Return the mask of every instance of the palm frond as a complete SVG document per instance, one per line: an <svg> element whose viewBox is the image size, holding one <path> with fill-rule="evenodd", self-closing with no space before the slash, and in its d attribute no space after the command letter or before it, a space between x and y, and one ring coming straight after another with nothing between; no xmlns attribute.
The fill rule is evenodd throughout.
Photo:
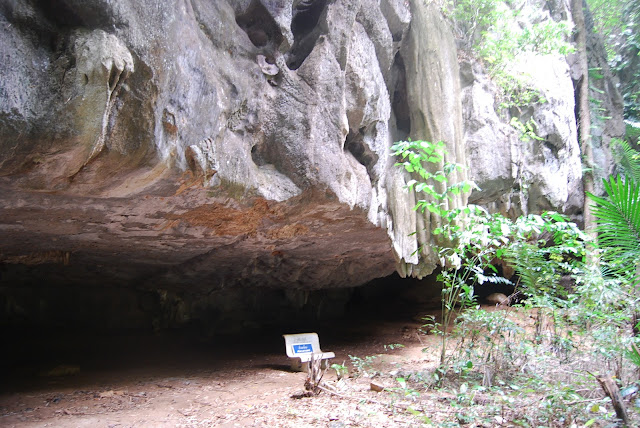
<svg viewBox="0 0 640 428"><path fill-rule="evenodd" d="M609 177L609 181L603 180L607 198L600 197L590 194L588 195L595 203L592 207L598 225L597 229L600 246L616 249L616 253L622 258L632 261L640 259L640 187L634 179L619 177ZM628 267L634 269L633 265Z"/></svg>

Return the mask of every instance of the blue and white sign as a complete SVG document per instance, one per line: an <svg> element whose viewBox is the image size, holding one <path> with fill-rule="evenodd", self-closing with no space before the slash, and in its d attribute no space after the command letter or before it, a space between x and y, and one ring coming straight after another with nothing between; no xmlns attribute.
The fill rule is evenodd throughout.
<svg viewBox="0 0 640 428"><path fill-rule="evenodd" d="M295 354L308 353L312 353L313 351L312 344L308 343L303 343L305 344L295 344L293 345L293 349Z"/></svg>

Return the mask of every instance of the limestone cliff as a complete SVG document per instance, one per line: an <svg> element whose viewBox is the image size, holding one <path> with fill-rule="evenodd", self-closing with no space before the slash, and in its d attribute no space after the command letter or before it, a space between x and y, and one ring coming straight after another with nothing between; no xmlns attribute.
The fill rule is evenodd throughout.
<svg viewBox="0 0 640 428"><path fill-rule="evenodd" d="M460 59L451 25L434 2L394 0L185 0L151 1L5 0L0 5L0 168L3 283L36 287L42 283L126 286L154 293L193 293L202 297L230 287L247 289L283 288L291 302L305 302L308 290L356 286L393 273L422 277L437 265L429 250L431 217L412 211L416 196L402 188L408 177L395 166L388 150L394 140L409 138L446 141L451 160L469 166L457 179L473 178L482 190L470 196L471 201L514 214L553 209L576 215L582 199L580 161L576 138L572 82L567 58L533 58L534 79L550 103L522 114L536 119L543 142L523 143L496 110L491 83L478 63ZM545 18L570 17L561 0L543 6ZM466 204L466 196L452 203L452 207ZM16 296L10 305L21 306Z"/></svg>

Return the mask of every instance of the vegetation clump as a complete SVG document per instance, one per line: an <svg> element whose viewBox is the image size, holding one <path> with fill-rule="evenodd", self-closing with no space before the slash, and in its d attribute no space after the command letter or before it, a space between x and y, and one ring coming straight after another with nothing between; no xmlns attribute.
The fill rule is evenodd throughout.
<svg viewBox="0 0 640 428"><path fill-rule="evenodd" d="M442 10L452 19L453 27L462 51L480 60L483 64L489 75L499 88L499 110L506 111L513 109L517 112L524 107L548 102L543 94L531 84L531 77L517 64L530 55L565 55L574 52L574 46L569 41L571 26L567 20L556 21L543 14L533 19L522 20L522 3L514 0L457 0L448 2ZM516 124L512 123L519 132L523 126L532 125L528 122L522 123L516 114Z"/></svg>
<svg viewBox="0 0 640 428"><path fill-rule="evenodd" d="M431 252L441 261L438 279L442 287L440 315L426 317L422 332L437 334L439 361L435 370L385 373L373 367L375 357L351 357L355 375L393 379L393 385L383 389L397 398L391 409L412 415L417 422L431 426L491 426L556 427L640 425L640 173L640 155L636 150L634 139L612 141L618 164L618 174L603 180L604 194L596 195L591 186L585 186L585 213L592 210L596 224L586 221L587 230L582 230L566 216L553 211L511 219L478 206L454 206L452 200L477 188L473 182L457 182L454 178L462 166L449 162L444 142L402 141L391 147L400 167L412 177L405 186L417 195L416 211L438 218L429 228L433 240L428 247L416 250L421 255ZM497 105L524 140L540 141L533 118L520 113L547 100L515 66L524 55L566 55L573 52L572 30L584 38L585 26L593 25L587 12L576 30L568 22L554 20L544 11L532 20L520 20L521 2L517 0L457 0L445 2L443 10L454 26L464 56L477 58L501 91ZM638 55L638 2L626 0L611 2L586 0L594 11L596 27L608 39L609 59L618 73L627 73L622 89L627 119L637 122L637 66L629 78L630 54ZM608 119L599 104L586 102L587 110L594 110L596 120L591 123L581 105L579 110L581 145L585 159L585 176L594 168L586 150L591 142L591 127L603 127ZM513 287L509 307L491 308L479 306L477 291L494 283ZM436 419L425 395L434 390L450 404L450 413ZM602 79L601 70L584 68L584 78ZM516 275L505 277L496 265L511 267ZM582 2L573 2L571 11L582 18ZM584 60L586 43L578 37L579 56Z"/></svg>
<svg viewBox="0 0 640 428"><path fill-rule="evenodd" d="M440 364L428 380L421 374L420 381L406 386L419 391L418 386L457 391L458 424L501 418L501 423L514 423L520 426L567 426L571 424L591 425L622 417L627 405L636 421L640 402L630 401L640 386L640 328L638 315L640 266L640 192L635 172L640 165L638 153L622 142L620 151L626 176L612 177L604 182L606 197L590 195L597 220L598 241L594 240L565 216L554 212L523 216L513 220L475 206L448 210L445 202L452 193L473 189L473 183L447 184L435 192L435 184L447 183L447 171L428 172L430 166L444 158L444 143L400 142L394 146L399 166L419 179L409 181L408 187L417 191L427 189L425 199L416 204L416 209L442 215L443 222L432 233L444 236L431 248L440 256L441 270L438 278L442 285L442 314L438 321L431 319L428 328L440 336ZM480 309L476 297L476 289L494 283L511 283L519 297L519 304L506 310L490 311ZM501 398L494 408L476 403L476 397L487 393ZM517 275L513 278L503 278L495 266L496 260L513 267ZM537 412L518 412L522 406L535 404ZM615 390L599 389L605 383ZM454 167L444 164L448 172Z"/></svg>

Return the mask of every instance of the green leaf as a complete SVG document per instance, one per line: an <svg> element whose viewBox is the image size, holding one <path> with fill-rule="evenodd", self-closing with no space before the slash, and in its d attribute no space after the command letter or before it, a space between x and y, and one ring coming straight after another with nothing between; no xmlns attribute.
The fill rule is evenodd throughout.
<svg viewBox="0 0 640 428"><path fill-rule="evenodd" d="M441 210L437 205L431 204L427 204L426 207L432 213L440 215L442 211Z"/></svg>
<svg viewBox="0 0 640 428"><path fill-rule="evenodd" d="M631 179L626 179L619 177L611 177L603 182L608 198L599 197L591 194L588 195L595 203L592 208L598 224L597 228L600 246L615 248L618 252L618 256L625 260L625 268L635 272L637 262L640 257L640 186Z"/></svg>
<svg viewBox="0 0 640 428"><path fill-rule="evenodd" d="M612 139L611 146L621 167L626 177L633 179L636 183L640 183L640 159L638 159L638 151L632 148L630 144L627 141L618 139Z"/></svg>

